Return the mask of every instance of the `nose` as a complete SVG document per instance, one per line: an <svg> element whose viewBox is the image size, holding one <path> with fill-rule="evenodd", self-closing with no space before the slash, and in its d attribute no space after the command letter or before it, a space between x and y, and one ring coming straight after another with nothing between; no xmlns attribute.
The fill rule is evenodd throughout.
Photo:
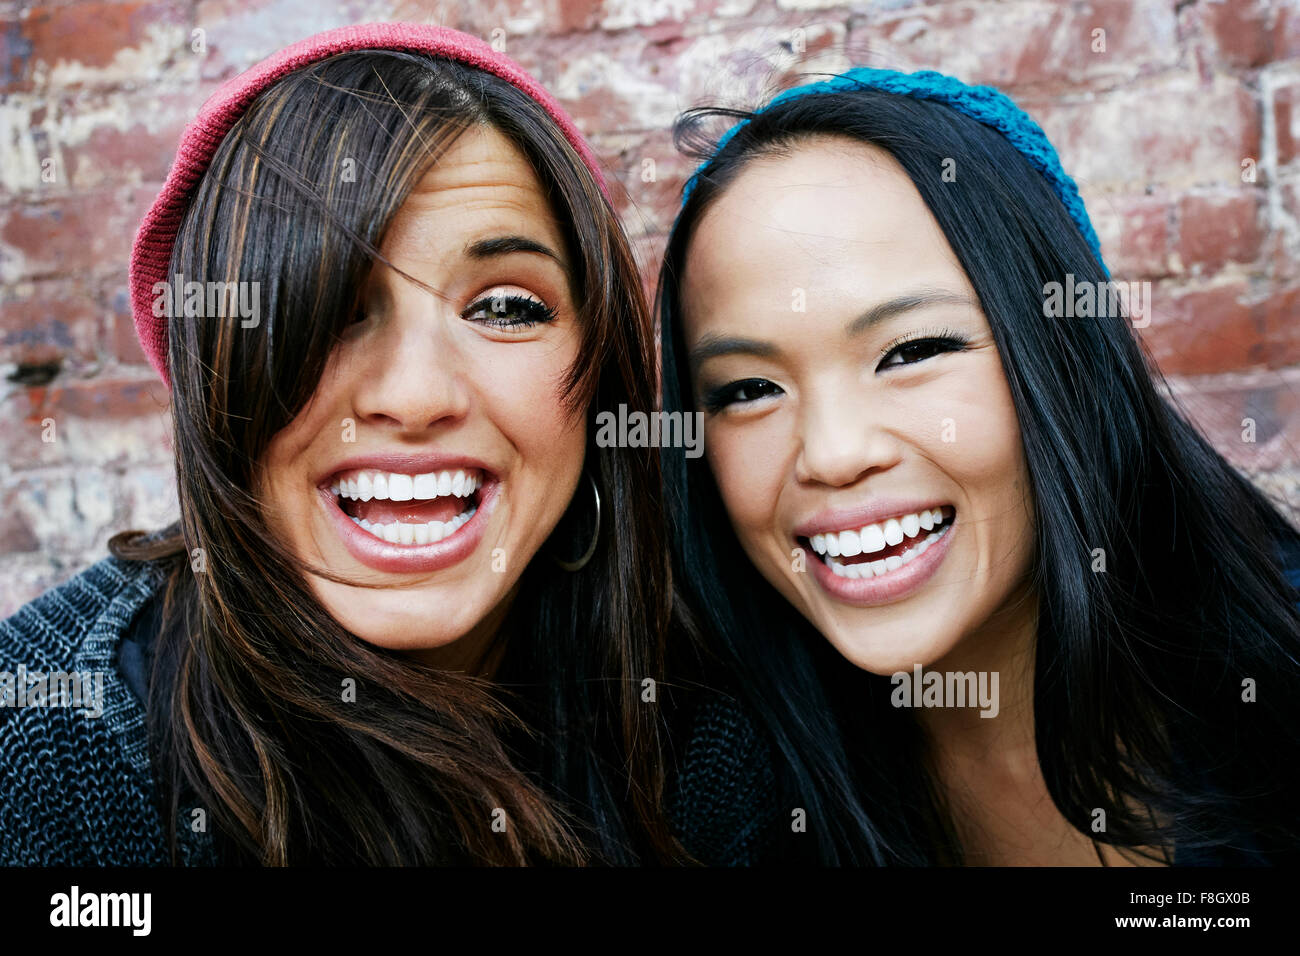
<svg viewBox="0 0 1300 956"><path fill-rule="evenodd" d="M882 415L873 413L860 399L845 400L845 390L834 394L829 391L805 403L799 422L800 446L795 466L797 481L837 487L850 486L872 474L887 470L901 461L902 447L898 438L889 431Z"/></svg>
<svg viewBox="0 0 1300 956"><path fill-rule="evenodd" d="M361 422L418 433L435 425L464 419L470 407L470 390L463 374L467 364L462 357L455 330L460 318L447 302L418 289L401 292L383 317L381 333L359 344L369 352L358 366L359 374L354 397L355 412Z"/></svg>

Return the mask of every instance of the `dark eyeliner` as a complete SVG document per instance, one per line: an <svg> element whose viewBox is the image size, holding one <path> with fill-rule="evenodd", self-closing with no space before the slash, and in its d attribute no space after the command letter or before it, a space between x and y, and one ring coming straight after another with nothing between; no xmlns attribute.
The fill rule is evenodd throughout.
<svg viewBox="0 0 1300 956"><path fill-rule="evenodd" d="M891 341L881 350L879 362L883 363L901 348L921 343L932 343L940 347L935 354L964 350L971 342L970 336L964 333L945 328L946 329L916 330L903 334ZM877 369L918 364L926 359L922 358L913 362L893 363L889 365L879 364ZM931 355L925 358L935 357Z"/></svg>
<svg viewBox="0 0 1300 956"><path fill-rule="evenodd" d="M771 385L774 389L780 389L775 384L759 378L749 378L731 382L706 391L702 394L701 401L705 408L712 414L716 414L737 401L735 396L746 386L753 386L760 383ZM757 400L752 398L746 402Z"/></svg>
<svg viewBox="0 0 1300 956"><path fill-rule="evenodd" d="M467 308L463 315L467 320L476 321L494 328L526 328L554 321L558 314L556 309L547 306L537 299L519 294L510 294L502 296L490 296L480 299ZM486 318L472 318L480 312L488 314ZM492 307L496 303L501 303L506 307L498 310ZM512 319L506 316L519 313L523 315Z"/></svg>

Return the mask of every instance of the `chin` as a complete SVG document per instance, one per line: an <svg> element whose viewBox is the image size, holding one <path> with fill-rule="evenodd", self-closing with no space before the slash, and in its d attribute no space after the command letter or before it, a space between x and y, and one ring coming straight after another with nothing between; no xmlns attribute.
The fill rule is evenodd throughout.
<svg viewBox="0 0 1300 956"><path fill-rule="evenodd" d="M407 589L362 589L333 585L326 594L318 584L316 594L324 609L342 626L361 640L374 646L396 651L430 650L450 645L473 630L478 623L487 617L493 604L489 598L445 595L438 589L424 595ZM448 607L459 608L459 614L447 615Z"/></svg>
<svg viewBox="0 0 1300 956"><path fill-rule="evenodd" d="M931 629L909 627L907 621L873 626L838 624L830 628L819 628L822 634L845 659L860 669L879 676L888 677L900 672L910 672L917 663L925 669L943 659L956 644L956 635Z"/></svg>

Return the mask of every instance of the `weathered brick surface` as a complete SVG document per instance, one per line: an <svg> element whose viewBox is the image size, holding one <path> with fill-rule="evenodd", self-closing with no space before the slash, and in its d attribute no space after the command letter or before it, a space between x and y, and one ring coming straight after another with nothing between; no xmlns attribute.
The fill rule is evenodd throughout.
<svg viewBox="0 0 1300 956"><path fill-rule="evenodd" d="M1279 497L1300 501L1300 0L950 0L440 0L155 0L56 0L44 3L0 1L0 616L100 555L113 530L164 523L176 508L165 392L153 378L134 338L126 296L127 255L135 228L170 166L179 131L216 84L293 40L342 23L403 19L445 23L497 42L556 93L590 137L609 174L649 289L680 189L693 164L674 152L668 128L679 110L702 103L749 106L810 72L839 70L855 63L910 69L938 69L1005 88L1045 127L1085 195L1115 278L1152 282L1153 319L1141 336L1183 405L1224 454ZM1244 419L1254 421L1255 442L1243 440Z"/></svg>

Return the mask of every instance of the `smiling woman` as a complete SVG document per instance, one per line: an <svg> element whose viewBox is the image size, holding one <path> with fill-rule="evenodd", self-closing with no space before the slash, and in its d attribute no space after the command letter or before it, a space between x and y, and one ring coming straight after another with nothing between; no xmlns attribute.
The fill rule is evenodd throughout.
<svg viewBox="0 0 1300 956"><path fill-rule="evenodd" d="M765 833L759 859L882 864L1225 864L1295 862L1300 851L1295 764L1300 758L1300 616L1294 579L1300 571L1300 536L1277 507L1227 464L1160 394L1124 314L1052 312L1043 300L1064 279L1104 289L1109 279L1084 207L1041 130L1000 93L937 74L861 69L787 92L753 114L699 110L680 120L679 137L703 156L669 240L659 286L665 406L671 413L705 410L705 461L665 455L677 580L702 620L715 676L745 702L769 743L779 788L765 800L739 780L718 789L755 816L765 804L801 814L802 827ZM714 148L701 124L715 115L739 120Z"/></svg>
<svg viewBox="0 0 1300 956"><path fill-rule="evenodd" d="M137 326L147 353L171 388L182 521L157 533L117 535L109 558L24 609L0 629L0 656L50 665L58 655L108 672L104 723L68 721L60 711L24 712L5 725L5 758L24 764L0 803L5 862L518 863L638 862L674 858L680 853L662 820L661 710L643 701L644 681L662 677L669 590L654 450L597 448L589 425L598 407L652 411L653 344L635 265L591 154L553 101L511 63L478 40L440 28L387 24L338 30L287 49L217 92L184 139L171 179L141 229L132 270ZM223 315L154 315L154 285L173 276L184 282L248 284L262 295L256 324ZM52 739L68 760L47 760Z"/></svg>

